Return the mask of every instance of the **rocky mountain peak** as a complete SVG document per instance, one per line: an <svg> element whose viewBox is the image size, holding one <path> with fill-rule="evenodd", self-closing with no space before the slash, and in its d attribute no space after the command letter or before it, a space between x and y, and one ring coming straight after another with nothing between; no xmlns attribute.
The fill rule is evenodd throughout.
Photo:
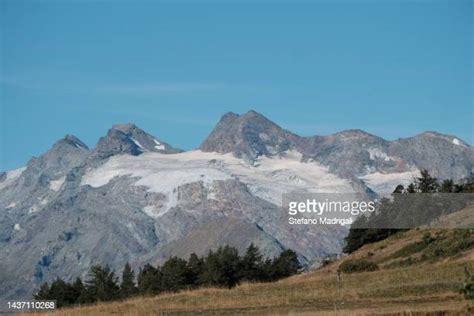
<svg viewBox="0 0 474 316"><path fill-rule="evenodd" d="M47 152L38 157L34 157L28 162L25 174L30 178L30 181L35 182L31 179L35 179L39 176L50 178L54 178L57 176L62 175L73 168L79 165L89 156L90 152L88 146L75 136L69 134L56 142L54 144Z"/></svg>
<svg viewBox="0 0 474 316"><path fill-rule="evenodd" d="M157 152L166 154L180 152L180 150L174 148L170 145L147 133L136 125L131 123L125 124L116 124L110 129L105 137L100 138L98 143L94 150L93 157L106 158L118 154L122 154L139 155L145 152Z"/></svg>
<svg viewBox="0 0 474 316"><path fill-rule="evenodd" d="M474 149L466 143L455 136L443 134L437 132L427 131L412 137L399 139L390 143L389 155L399 156L405 161L412 165L416 165L420 169L425 169L438 178L445 179L451 178L456 180L461 179L471 174L474 163Z"/></svg>
<svg viewBox="0 0 474 316"><path fill-rule="evenodd" d="M81 155L86 154L89 150L88 146L80 140L80 139L73 135L69 134L55 142L51 148L44 154L39 158L48 159L53 157L57 157L58 159L62 156L75 155Z"/></svg>
<svg viewBox="0 0 474 316"><path fill-rule="evenodd" d="M242 115L239 115L231 112L224 115L209 136L201 145L200 149L207 152L232 153L236 156L251 160L255 160L258 156L265 155L274 155L296 147L300 141L300 137L282 128L259 113L255 111L250 111Z"/></svg>
<svg viewBox="0 0 474 316"><path fill-rule="evenodd" d="M87 150L89 149L88 146L75 136L70 134L67 134L63 139L59 140L56 144L63 144L75 147L75 148L83 150Z"/></svg>
<svg viewBox="0 0 474 316"><path fill-rule="evenodd" d="M226 113L221 117L220 121L232 121L240 117L241 116L233 112L228 112Z"/></svg>
<svg viewBox="0 0 474 316"><path fill-rule="evenodd" d="M336 138L340 140L351 140L349 141L357 140L361 141L374 140L378 140L383 141L383 139L379 137L360 129L349 129L330 135L329 138Z"/></svg>
<svg viewBox="0 0 474 316"><path fill-rule="evenodd" d="M111 129L120 131L124 133L130 133L134 130L139 130L139 129L135 124L131 123L126 123L124 124L114 124Z"/></svg>
<svg viewBox="0 0 474 316"><path fill-rule="evenodd" d="M430 140L432 141L443 140L453 144L456 145L464 147L469 147L471 146L459 138L455 136L443 134L438 132L432 131L426 131L424 132L419 134L413 137L413 139L424 140Z"/></svg>

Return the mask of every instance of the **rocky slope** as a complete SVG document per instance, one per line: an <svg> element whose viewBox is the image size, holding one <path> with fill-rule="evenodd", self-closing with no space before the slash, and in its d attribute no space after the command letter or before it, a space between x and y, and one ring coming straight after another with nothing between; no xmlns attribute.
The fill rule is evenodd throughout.
<svg viewBox="0 0 474 316"><path fill-rule="evenodd" d="M346 228L338 226L289 226L286 213L279 207L284 193L299 192L381 192L391 190L397 184L411 181L420 168L426 168L441 178L450 177L457 179L470 177L474 163L472 147L452 136L430 133L391 142L358 130L347 131L327 136L301 137L283 129L258 113L252 111L243 115L226 113L199 150L183 152L152 136L132 124L114 125L92 150L74 136L67 136L38 158L32 158L24 168L0 173L0 298L29 298L33 290L41 283L59 277L66 279L85 275L91 264L108 264L117 271L128 261L135 267L173 255L188 256L192 251L201 254L222 244L229 244L243 250L253 241L268 256L276 255L284 248L293 248L304 262L308 263L326 255L340 252Z"/></svg>
<svg viewBox="0 0 474 316"><path fill-rule="evenodd" d="M202 144L200 150L207 152L232 153L237 157L241 157L253 162L262 155L271 156L293 149L303 154L305 161L314 160L328 167L330 171L346 178L353 176L361 177L374 173L389 174L410 172L422 169L427 169L435 176L442 179L451 178L457 180L473 176L474 155L472 147L455 136L441 134L434 132L426 132L410 138L388 141L361 130L347 130L327 136L321 136L301 137L283 129L255 111L251 111L243 115L239 115L232 113L225 114L210 135Z"/></svg>
<svg viewBox="0 0 474 316"><path fill-rule="evenodd" d="M107 158L113 155L120 154L129 154L135 156L145 152L157 152L167 154L181 152L181 150L173 148L172 146L148 134L133 124L119 124L113 126L108 132L106 136L101 138L98 143L92 154L94 157L103 158Z"/></svg>
<svg viewBox="0 0 474 316"><path fill-rule="evenodd" d="M240 116L234 113L229 113L225 114L215 128L201 146L201 150L208 152L228 153L232 152L236 157L254 160L263 155L275 155L293 149L299 148L301 138L294 134L281 128L260 114L254 111L250 111L244 115Z"/></svg>

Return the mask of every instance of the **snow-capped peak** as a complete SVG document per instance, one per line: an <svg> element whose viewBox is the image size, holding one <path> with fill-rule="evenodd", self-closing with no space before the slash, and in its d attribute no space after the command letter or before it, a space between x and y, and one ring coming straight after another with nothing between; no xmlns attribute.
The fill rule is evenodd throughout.
<svg viewBox="0 0 474 316"><path fill-rule="evenodd" d="M158 150L165 150L165 146L158 141L159 140L154 139L153 140L156 145L154 147Z"/></svg>
<svg viewBox="0 0 474 316"><path fill-rule="evenodd" d="M98 156L100 158L107 158L119 154L128 154L136 156L146 152L175 153L180 151L163 142L159 142L156 138L141 129L135 125L130 123L128 124L118 124L109 129L107 136L101 138L94 151L94 156Z"/></svg>
<svg viewBox="0 0 474 316"><path fill-rule="evenodd" d="M130 140L132 140L134 144L138 146L140 150L145 151L147 150L137 141L137 140L132 137L130 137Z"/></svg>
<svg viewBox="0 0 474 316"><path fill-rule="evenodd" d="M467 145L463 142L460 140L456 138L455 137L452 141L453 144L464 147L467 147Z"/></svg>

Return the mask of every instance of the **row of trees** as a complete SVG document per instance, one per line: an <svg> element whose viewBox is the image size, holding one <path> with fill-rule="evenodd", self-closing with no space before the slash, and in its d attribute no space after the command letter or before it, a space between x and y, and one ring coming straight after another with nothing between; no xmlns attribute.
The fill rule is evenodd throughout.
<svg viewBox="0 0 474 316"><path fill-rule="evenodd" d="M355 220L345 240L346 244L344 248L344 252L351 253L360 248L365 244L377 242L401 231L405 231L409 227L417 227L422 224L426 224L443 214L448 214L462 208L464 196L459 195L459 199L447 199L440 195L432 194L436 193L474 193L474 182L459 183L455 184L453 180L445 180L440 182L435 178L430 175L428 171L422 169L420 177L416 178L414 182L405 187L400 184L396 187L392 195L393 199L382 199L378 208L377 213L368 217L362 216ZM432 193L414 196L413 193Z"/></svg>
<svg viewBox="0 0 474 316"><path fill-rule="evenodd" d="M431 176L427 170L420 170L420 177L416 178L414 182L408 185L406 189L401 185L398 185L394 192L395 193L474 193L474 182L470 181L463 183L456 183L451 179L446 179L441 182L436 178Z"/></svg>
<svg viewBox="0 0 474 316"><path fill-rule="evenodd" d="M158 294L164 292L174 292L185 289L191 289L201 287L221 287L230 288L243 281L250 282L270 282L296 274L301 267L295 252L291 250L285 250L279 256L272 259L264 258L257 247L252 244L246 250L244 255L240 256L236 248L225 246L209 252L207 256L200 257L195 254L191 254L188 260L176 257L171 257L161 266L144 265L139 271L137 277L129 264L125 264L120 282L114 271L110 270L108 266L103 267L99 265L91 267L88 279L84 282L79 278L70 283L57 279L50 285L44 282L34 299L56 299L58 307L128 298L137 295L143 295Z"/></svg>

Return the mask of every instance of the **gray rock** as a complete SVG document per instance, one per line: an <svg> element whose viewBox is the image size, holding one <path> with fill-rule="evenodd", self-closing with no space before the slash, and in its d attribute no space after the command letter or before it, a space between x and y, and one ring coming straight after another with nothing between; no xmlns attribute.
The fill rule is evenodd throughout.
<svg viewBox="0 0 474 316"><path fill-rule="evenodd" d="M400 139L390 143L388 154L402 158L406 163L414 165L421 169L425 169L438 178L445 179L449 178L457 180L474 176L474 149L465 142L454 136L441 134L434 132L426 132L410 138Z"/></svg>
<svg viewBox="0 0 474 316"><path fill-rule="evenodd" d="M443 179L451 178L455 180L472 177L474 168L474 149L465 142L454 136L431 132L427 132L410 138L388 141L361 130L348 130L326 136L320 136L302 137L285 130L255 111L251 111L243 115L239 115L232 113L225 114L206 140L202 144L200 149L206 152L233 153L237 157L242 157L252 163L260 156L276 156L287 150L296 150L303 154L303 161L314 160L328 166L332 172L348 179L354 176L361 176L371 172L392 173L404 172L419 169L426 169L436 177Z"/></svg>
<svg viewBox="0 0 474 316"><path fill-rule="evenodd" d="M29 299L42 282L51 281L58 277L69 280L79 276L85 278L92 264L108 264L118 272L128 260L135 269L146 263L157 263L172 255L187 257L192 252L203 254L221 245L229 244L242 251L252 242L261 247L266 256L275 256L284 249L291 248L297 252L301 261L306 264L340 252L347 229L339 226L302 226L295 228L287 224L287 214L279 207L250 189L249 185L230 174L227 180L194 181L171 188L177 201L166 209L171 197L136 183L139 179L126 175L117 176L101 186L94 187L81 183L85 175L101 167L111 159L142 155L151 152L172 154L180 151L146 133L133 124L115 125L92 151L75 136L67 136L55 143L47 153L29 161L24 171L14 179L8 179L7 172L0 175L0 298ZM359 179L360 175L377 171L383 173L403 172L412 168L425 168L438 177L459 179L471 176L474 161L472 147L453 136L429 132L412 138L389 141L359 130L350 130L327 136L301 137L283 129L256 112L252 111L240 116L231 112L225 115L200 148L207 152L231 153L245 161L255 163L252 168L258 168L258 158L264 156L279 158L289 149L303 153L302 163L316 161L328 167L331 172L349 180L354 190L369 195L375 194ZM200 165L198 176L205 165L221 175L226 172L223 161L212 159ZM182 165L175 166L177 178L190 169L189 160L178 160ZM150 206L165 211L150 215L145 209ZM277 181L280 169L269 174ZM251 182L254 190L257 183ZM251 181L260 181L258 177Z"/></svg>
<svg viewBox="0 0 474 316"><path fill-rule="evenodd" d="M181 150L174 148L170 145L156 138L145 132L133 124L118 124L109 129L107 136L101 138L93 151L92 156L104 159L117 154L122 154L139 155L145 152L157 152L167 154L181 152Z"/></svg>
<svg viewBox="0 0 474 316"><path fill-rule="evenodd" d="M260 114L254 111L250 111L240 116L234 113L229 113L225 114L206 140L201 144L200 149L206 152L233 153L236 157L245 158L249 160L255 160L258 156L265 155L275 155L284 151L297 148L301 138L290 132L283 129Z"/></svg>

